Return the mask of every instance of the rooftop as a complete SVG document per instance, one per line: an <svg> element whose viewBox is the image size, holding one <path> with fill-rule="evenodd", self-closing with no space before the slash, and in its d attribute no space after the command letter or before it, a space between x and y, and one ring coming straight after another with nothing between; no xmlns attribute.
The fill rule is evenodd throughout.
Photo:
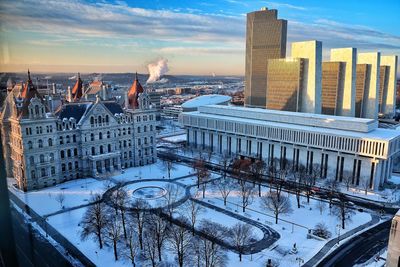
<svg viewBox="0 0 400 267"><path fill-rule="evenodd" d="M182 108L197 108L201 106L208 105L221 104L227 102L231 100L230 96L214 94L210 94L212 95L205 95L197 97L187 101L182 104Z"/></svg>

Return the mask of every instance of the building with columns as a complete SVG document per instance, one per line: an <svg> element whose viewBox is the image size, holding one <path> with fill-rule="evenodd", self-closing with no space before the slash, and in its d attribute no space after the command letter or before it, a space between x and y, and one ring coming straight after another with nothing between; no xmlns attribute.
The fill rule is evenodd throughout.
<svg viewBox="0 0 400 267"><path fill-rule="evenodd" d="M400 151L400 132L396 130L378 128L378 120L371 119L293 112L241 107L208 105L201 107L196 112L185 112L181 114L180 120L187 129L187 141L189 145L200 149L209 148L215 153L228 153L253 158L274 159L281 160L285 159L292 162L294 166L304 165L309 171L317 163L321 170L320 177L324 179L329 178L344 182L346 176L351 178L351 184L355 187L363 187L367 185L370 190L378 189L391 175L393 157Z"/></svg>
<svg viewBox="0 0 400 267"><path fill-rule="evenodd" d="M151 104L147 92L143 90L137 78L130 89L124 108L112 100L102 100L98 94L94 101L89 101L82 98L83 92L82 82L79 77L71 93L70 102L66 102L53 111L49 106L49 98L42 97L33 84L28 71L28 80L21 90L9 90L0 118L3 147L3 154L6 161L6 171L8 177L14 177L19 188L25 191L37 189L80 177L106 177L121 169L148 164L155 162L157 157L155 144L156 122L156 110Z"/></svg>

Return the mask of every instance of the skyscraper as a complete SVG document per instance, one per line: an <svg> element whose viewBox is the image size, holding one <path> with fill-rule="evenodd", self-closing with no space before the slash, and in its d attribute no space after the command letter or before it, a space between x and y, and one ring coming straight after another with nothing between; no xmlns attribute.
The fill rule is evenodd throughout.
<svg viewBox="0 0 400 267"><path fill-rule="evenodd" d="M286 54L287 24L287 20L277 19L277 10L269 10L266 8L262 8L261 11L252 12L247 14L246 45L246 65L245 74L246 78L245 97L245 105L251 106L266 107L266 101L268 59L284 58Z"/></svg>

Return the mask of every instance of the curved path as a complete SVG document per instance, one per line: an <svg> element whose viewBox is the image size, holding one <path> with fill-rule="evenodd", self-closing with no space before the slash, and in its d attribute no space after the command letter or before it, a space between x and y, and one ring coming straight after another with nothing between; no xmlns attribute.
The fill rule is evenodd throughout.
<svg viewBox="0 0 400 267"><path fill-rule="evenodd" d="M102 196L102 200L110 206L111 196L118 188L128 185L143 182L149 182L153 181L171 183L183 188L185 191L185 195L171 205L175 208L181 205L185 202L189 200L216 211L258 228L263 232L263 238L244 247L243 254L251 254L260 252L269 247L279 239L280 235L273 229L259 222L235 213L191 197L191 188L197 185L186 185L178 182L178 180L187 177L179 177L181 178L169 179L143 179L119 183L106 191ZM168 206L160 207L145 209L151 212L155 212L160 216L169 221L179 226L184 227L192 232L191 226L175 218L171 218L170 216L163 212L163 208L168 208ZM225 248L238 253L237 249L225 240L216 239L216 238L204 232L195 229L195 234L211 241ZM215 178L208 181L209 182L220 178ZM127 208L131 210L133 208Z"/></svg>

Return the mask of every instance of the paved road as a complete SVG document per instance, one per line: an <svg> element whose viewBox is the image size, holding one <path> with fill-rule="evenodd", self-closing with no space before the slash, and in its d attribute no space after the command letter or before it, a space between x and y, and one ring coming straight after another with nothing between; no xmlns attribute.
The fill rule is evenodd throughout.
<svg viewBox="0 0 400 267"><path fill-rule="evenodd" d="M48 266L67 267L72 266L70 262L64 258L56 248L55 248L37 232L37 230L32 227L24 221L22 215L14 209L12 209L12 214L13 229L15 240L19 264L21 266L39 266L43 267Z"/></svg>
<svg viewBox="0 0 400 267"><path fill-rule="evenodd" d="M367 261L371 258L384 247L387 246L391 222L391 219L382 223L377 226L366 231L350 239L350 240L343 244L329 255L317 265L323 267L338 266L352 266L363 263Z"/></svg>

